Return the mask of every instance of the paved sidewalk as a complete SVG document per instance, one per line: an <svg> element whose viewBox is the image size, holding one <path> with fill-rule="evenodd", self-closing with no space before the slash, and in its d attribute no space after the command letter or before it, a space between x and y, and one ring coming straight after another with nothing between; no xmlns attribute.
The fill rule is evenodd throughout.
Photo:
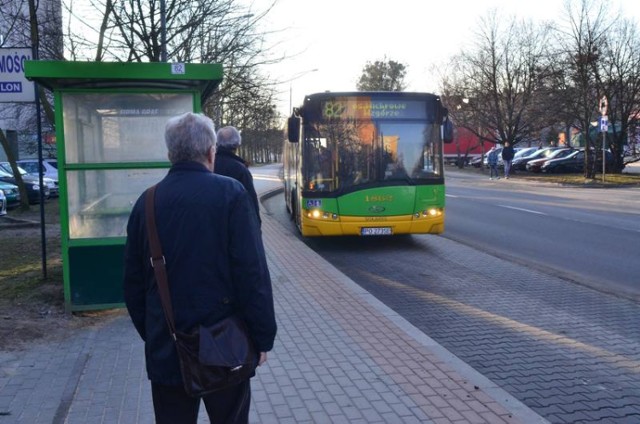
<svg viewBox="0 0 640 424"><path fill-rule="evenodd" d="M483 377L357 285L292 235L282 231L278 222L263 214L263 232L273 283L279 329L275 345L266 365L260 368L252 382L253 400L250 423L540 423L546 421L508 394ZM143 345L124 311L115 312L98 327L77 332L73 339L37 345L22 354L0 353L0 424L17 423L85 424L90 423L154 423L149 385L144 368ZM200 423L209 423L202 407Z"/></svg>

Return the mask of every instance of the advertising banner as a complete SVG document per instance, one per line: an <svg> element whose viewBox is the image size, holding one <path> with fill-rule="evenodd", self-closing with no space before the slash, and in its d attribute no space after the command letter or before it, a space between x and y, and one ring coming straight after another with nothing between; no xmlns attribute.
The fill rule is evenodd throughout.
<svg viewBox="0 0 640 424"><path fill-rule="evenodd" d="M26 79L24 69L24 62L31 59L31 49L27 48L18 48L14 49L4 48L0 48L0 103L19 102L35 102L35 94L34 83Z"/></svg>

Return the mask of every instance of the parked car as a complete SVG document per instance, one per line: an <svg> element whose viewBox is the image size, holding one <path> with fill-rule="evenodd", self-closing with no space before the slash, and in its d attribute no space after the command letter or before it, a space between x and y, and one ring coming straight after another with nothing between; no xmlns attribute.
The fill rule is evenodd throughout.
<svg viewBox="0 0 640 424"><path fill-rule="evenodd" d="M43 176L49 178L54 181L56 187L58 187L58 178L57 159L43 159L41 163L40 170L39 168L37 159L22 159L15 162L19 167L23 169L29 174L34 176L38 176L41 169L42 170ZM54 193L51 194L54 196Z"/></svg>
<svg viewBox="0 0 640 424"><path fill-rule="evenodd" d="M26 187L28 196L29 203L40 203L40 188L39 179L31 177L25 174L22 177ZM9 182L7 183L16 184L16 180L14 176L10 173L6 172L3 168L0 167L0 181ZM45 182L43 186L43 191L45 199L48 199L50 196L50 189L46 182Z"/></svg>
<svg viewBox="0 0 640 424"><path fill-rule="evenodd" d="M526 165L529 161L537 159L548 158L548 156L552 154L553 151L559 149L559 147L545 147L547 148L538 149L533 153L527 156L523 156L516 159L515 157L512 163L512 168L514 169L523 171L526 170Z"/></svg>
<svg viewBox="0 0 640 424"><path fill-rule="evenodd" d="M496 151L498 155L498 167L502 167L504 166L501 154L503 147L501 146L496 145L487 152L484 158L483 163L484 167L488 167L488 157L491 152Z"/></svg>
<svg viewBox="0 0 640 424"><path fill-rule="evenodd" d="M541 171L547 173L582 173L584 170L584 157L585 153L584 148L580 150L575 150L570 154L563 158L547 160L541 167ZM601 154L597 156L595 167L597 171L602 169ZM606 153L606 159L608 164L613 163L613 157L608 150Z"/></svg>
<svg viewBox="0 0 640 424"><path fill-rule="evenodd" d="M20 201L20 195L18 186L0 180L0 189L3 193L6 198L7 208L11 208L19 205Z"/></svg>
<svg viewBox="0 0 640 424"><path fill-rule="evenodd" d="M539 150L539 148L537 147L524 147L514 153L514 161L519 158L531 155L532 154Z"/></svg>
<svg viewBox="0 0 640 424"><path fill-rule="evenodd" d="M469 162L469 165L478 168L480 168L482 164L483 158L483 156L479 156L474 158Z"/></svg>
<svg viewBox="0 0 640 424"><path fill-rule="evenodd" d="M58 181L47 177L43 176L43 182L49 189L49 194L47 198L50 196L53 197L58 197L59 195ZM34 180L39 182L39 174L29 174L26 170L19 166L18 165L18 170L24 179ZM0 169L13 176L12 168L8 162L0 162Z"/></svg>
<svg viewBox="0 0 640 424"><path fill-rule="evenodd" d="M572 153L575 149L567 148L561 148L551 152L549 156L544 158L531 160L527 162L526 166L526 170L530 172L539 173L541 172L541 166L548 160L560 158L564 157Z"/></svg>
<svg viewBox="0 0 640 424"><path fill-rule="evenodd" d="M7 203L6 198L3 191L1 189L0 191L0 216L6 215L7 211Z"/></svg>

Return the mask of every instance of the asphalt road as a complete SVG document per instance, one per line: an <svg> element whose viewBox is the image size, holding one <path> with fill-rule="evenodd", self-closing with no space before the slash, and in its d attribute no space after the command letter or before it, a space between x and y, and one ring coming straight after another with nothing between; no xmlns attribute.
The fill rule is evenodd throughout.
<svg viewBox="0 0 640 424"><path fill-rule="evenodd" d="M447 215L445 237L473 246L495 255L508 258L537 267L555 275L608 292L640 299L640 188L572 188L546 184L518 182L517 178L490 181L475 174L449 172L447 182Z"/></svg>
<svg viewBox="0 0 640 424"><path fill-rule="evenodd" d="M635 229L634 211L624 212L626 202L635 202L624 194L614 200L589 200L591 194L567 192L564 196L555 192L516 186L515 182L500 181L501 187L481 179L476 181L450 175L450 195L448 206L447 237L423 235L387 238L309 238L304 241L338 269L464 361L553 423L640 423L640 325L640 306L638 302L598 291L564 278L564 273L578 280L582 274L573 269L544 267L538 263L546 257L531 260L532 253L516 254L516 248L531 239L543 239L535 224L551 226L550 234L564 233L581 241L572 225L580 228L608 216L611 223L599 224L604 227L591 235L597 239L604 233L623 234ZM281 222L284 231L296 232L285 211L283 199L280 194L264 202L269 213ZM488 220L497 235L480 237L480 241L456 240L474 222L483 227L481 220ZM518 233L524 240L511 241L504 226L525 228ZM554 242L543 251L548 258L561 246ZM580 245L575 256L579 258L585 253ZM472 221L458 224L455 220Z"/></svg>

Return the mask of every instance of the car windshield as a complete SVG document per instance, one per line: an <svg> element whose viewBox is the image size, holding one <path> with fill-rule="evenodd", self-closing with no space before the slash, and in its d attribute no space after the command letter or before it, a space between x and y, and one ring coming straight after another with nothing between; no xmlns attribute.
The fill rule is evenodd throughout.
<svg viewBox="0 0 640 424"><path fill-rule="evenodd" d="M526 157L532 154L538 150L537 148L525 148L515 153L514 158Z"/></svg>
<svg viewBox="0 0 640 424"><path fill-rule="evenodd" d="M543 158L547 158L556 150L552 148L544 148L546 149L538 150L531 155L527 157L533 159Z"/></svg>
<svg viewBox="0 0 640 424"><path fill-rule="evenodd" d="M0 163L0 168L2 168L2 170L13 176L13 172L9 163L7 162L2 162L4 163ZM17 168L21 175L23 175L27 174L27 171L26 171L22 168L18 166Z"/></svg>
<svg viewBox="0 0 640 424"><path fill-rule="evenodd" d="M549 156L546 157L548 158L559 158L567 156L572 151L569 149L557 149L559 150L552 151Z"/></svg>

